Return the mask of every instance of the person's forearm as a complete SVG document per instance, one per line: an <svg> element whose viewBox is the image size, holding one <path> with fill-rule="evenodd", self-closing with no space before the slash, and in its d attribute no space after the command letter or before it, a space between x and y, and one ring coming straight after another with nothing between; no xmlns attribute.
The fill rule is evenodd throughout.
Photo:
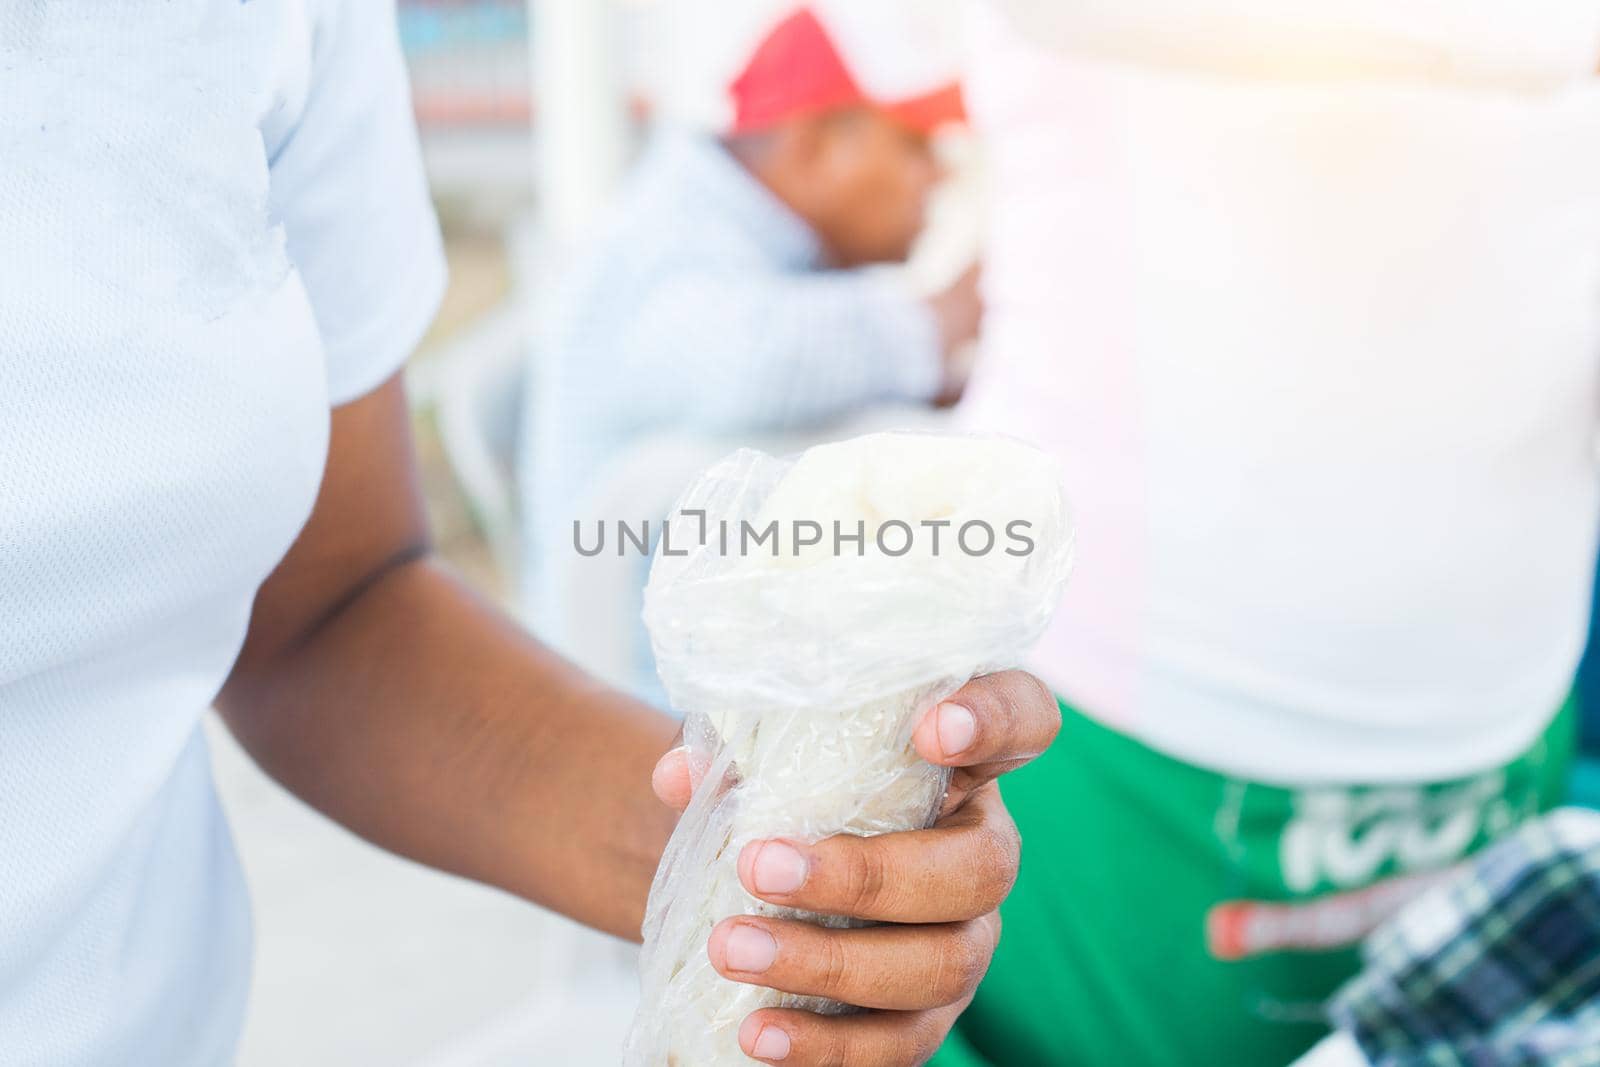
<svg viewBox="0 0 1600 1067"><path fill-rule="evenodd" d="M422 558L389 568L298 642L262 662L244 658L217 704L236 735L262 766L297 795L355 832L398 854L517 893L608 932L637 939L649 884L674 818L651 794L651 769L676 729L667 717L601 685L532 640L437 565Z"/></svg>
<svg viewBox="0 0 1600 1067"><path fill-rule="evenodd" d="M805 425L820 418L850 413L864 404L932 399L944 381L937 315L890 279L856 272L837 272L810 278L805 289L764 307L757 333L759 361L750 360L752 367L769 366L784 374L783 388L746 397L745 408L791 425Z"/></svg>
<svg viewBox="0 0 1600 1067"><path fill-rule="evenodd" d="M642 313L624 348L629 355L623 373L646 396L684 397L685 410L698 427L716 432L781 432L813 426L882 403L930 400L939 393L944 377L936 315L928 306L886 279L840 271L744 284L690 277L662 289Z"/></svg>

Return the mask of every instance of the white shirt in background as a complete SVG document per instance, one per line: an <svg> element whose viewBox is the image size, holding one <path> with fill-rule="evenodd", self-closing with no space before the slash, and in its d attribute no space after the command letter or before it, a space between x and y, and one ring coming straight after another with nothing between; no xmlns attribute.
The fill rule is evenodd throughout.
<svg viewBox="0 0 1600 1067"><path fill-rule="evenodd" d="M1030 438L1059 455L1079 523L1079 570L1034 666L1083 711L1186 761L1259 780L1288 783L1426 780L1466 774L1504 762L1532 742L1567 694L1585 637L1600 499L1595 453L1600 377L1600 78L1600 5L1470 4L1471 18L1446 19L1439 4L1298 4L1296 21L1244 0L1184 6L1182 43L1159 31L1174 5L1004 2L1031 27L1031 40L994 7L977 10L968 100L993 162L993 229L986 262L985 349L964 406L968 424ZM1242 26L1247 39L1295 43L1286 54L1238 48Z"/></svg>

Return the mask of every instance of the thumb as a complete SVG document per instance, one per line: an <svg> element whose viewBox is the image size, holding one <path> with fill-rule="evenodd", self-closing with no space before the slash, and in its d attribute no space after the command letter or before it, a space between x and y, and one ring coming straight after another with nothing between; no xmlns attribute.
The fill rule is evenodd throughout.
<svg viewBox="0 0 1600 1067"><path fill-rule="evenodd" d="M652 772L652 787L656 795L663 803L680 812L686 808L692 795L696 777L693 773L691 756L687 746L680 745L670 750L659 759Z"/></svg>

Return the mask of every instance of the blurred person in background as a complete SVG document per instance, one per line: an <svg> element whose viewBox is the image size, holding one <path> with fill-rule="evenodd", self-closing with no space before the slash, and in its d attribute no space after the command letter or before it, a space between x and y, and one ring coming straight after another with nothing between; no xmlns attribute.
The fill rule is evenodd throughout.
<svg viewBox="0 0 1600 1067"><path fill-rule="evenodd" d="M1015 433L1058 454L1080 527L1073 589L1032 664L1064 699L1061 741L1005 787L1029 848L993 967L938 1065L1284 1065L1323 1033L1322 1001L1358 968L1357 941L1425 883L1561 798L1573 747L1573 678L1586 631L1600 501L1600 6L1589 0L1543 4L1142 0L1001 0L977 11L966 97L992 169L983 351L959 413L969 428Z"/></svg>
<svg viewBox="0 0 1600 1067"><path fill-rule="evenodd" d="M955 64L937 47L922 47L911 20L863 16L867 5L841 2L791 9L762 35L729 87L734 114L719 135L669 128L648 148L609 219L561 286L533 356L521 471L527 543L525 601L549 603L552 556L573 553L573 522L660 517L578 515L586 494L609 465L652 436L680 432L727 438L812 428L878 403L954 401L964 384L963 348L976 336L980 315L976 267L930 298L917 296L904 280L867 267L905 262L923 228L928 198L943 174L930 138L937 128L964 118ZM651 673L640 630L640 686L648 689Z"/></svg>
<svg viewBox="0 0 1600 1067"><path fill-rule="evenodd" d="M540 903L622 937L637 938L652 874L690 785L683 753L660 760L677 727L667 716L596 683L520 631L434 558L426 525L401 367L438 306L445 266L421 168L391 5L360 0L268 3L180 0L157 5L51 1L0 5L0 423L0 1064L209 1066L232 1061L247 1001L253 939L247 893L214 785L202 718L213 702L246 751L290 791L343 826L394 852ZM731 979L888 1009L828 1018L796 1010L761 1010L743 1024L742 1047L765 1062L911 1064L926 1059L970 994L974 971L941 961L986 961L998 932L993 910L1014 876L1018 842L992 779L1050 743L1059 715L1038 681L1014 671L975 681L923 721L916 742L931 760L960 766L946 820L924 833L767 845L746 866L749 891L787 906L896 923L874 930L833 930L753 916L722 926L710 958Z"/></svg>

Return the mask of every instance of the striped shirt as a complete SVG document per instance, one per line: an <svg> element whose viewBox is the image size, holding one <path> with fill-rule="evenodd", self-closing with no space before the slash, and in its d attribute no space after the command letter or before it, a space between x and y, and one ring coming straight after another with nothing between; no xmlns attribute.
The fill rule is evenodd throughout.
<svg viewBox="0 0 1600 1067"><path fill-rule="evenodd" d="M661 135L647 150L608 223L564 280L545 312L528 393L520 478L529 532L524 571L538 589L543 552L569 549L570 529L583 500L606 466L652 435L686 432L728 437L802 429L875 403L932 398L941 382L940 342L932 312L894 277L882 271L828 269L815 232L711 138L675 132Z"/></svg>

